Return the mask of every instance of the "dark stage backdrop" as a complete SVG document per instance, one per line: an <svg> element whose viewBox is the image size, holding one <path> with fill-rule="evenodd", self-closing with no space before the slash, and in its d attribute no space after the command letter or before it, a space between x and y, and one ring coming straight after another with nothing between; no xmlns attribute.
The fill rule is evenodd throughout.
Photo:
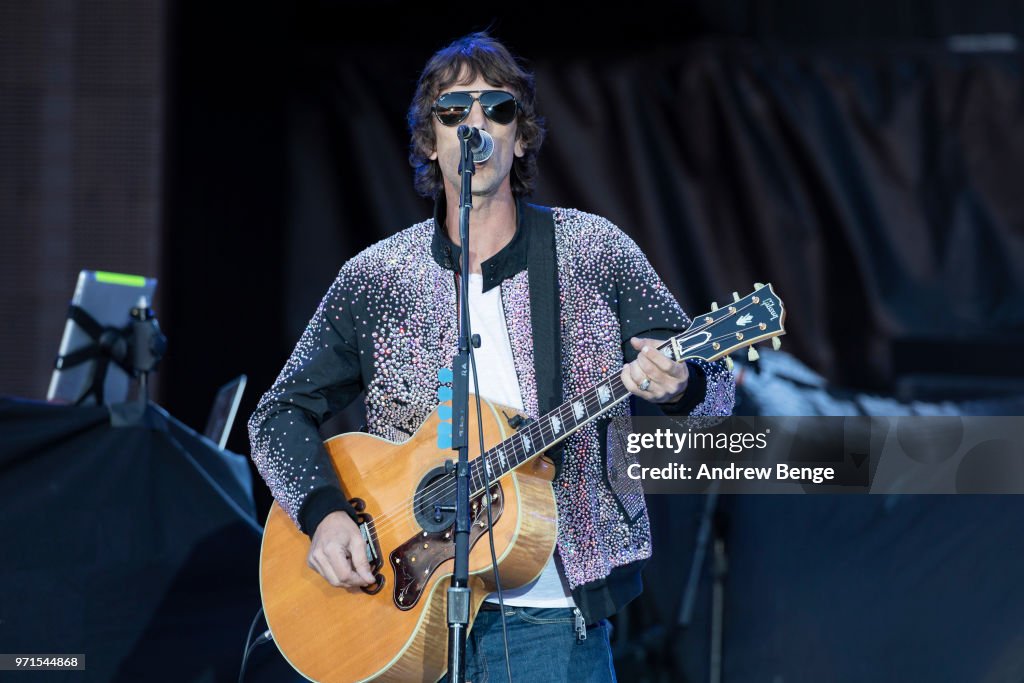
<svg viewBox="0 0 1024 683"><path fill-rule="evenodd" d="M161 0L89 0L85 2L0 2L0 322L0 394L44 399L76 279L81 268L159 276L162 202L165 50L163 24L166 3Z"/></svg>
<svg viewBox="0 0 1024 683"><path fill-rule="evenodd" d="M1024 309L1016 295L1024 290L1024 213L1014 178L1024 163L1024 102L1019 59L953 55L937 49L880 54L860 51L828 54L705 44L609 58L569 57L536 61L541 110L549 117L550 135L542 155L538 202L580 208L607 216L636 238L687 310L696 314L756 281L772 281L788 304L791 350L837 382L885 389L909 371L960 374L998 374L1004 369L1010 347L1024 333ZM306 86L295 93L290 114L288 230L285 275L288 329L300 330L340 261L355 250L424 217L429 208L410 193L401 115L415 74L414 62L376 61L347 53L318 56L308 64ZM905 345L920 343L920 354L905 354ZM954 352L937 353L934 345L954 346Z"/></svg>
<svg viewBox="0 0 1024 683"><path fill-rule="evenodd" d="M1024 92L1018 53L957 53L939 46L768 47L749 41L625 43L610 54L576 39L574 51L524 32L495 32L532 61L550 133L541 155L538 203L581 208L607 216L635 238L688 311L698 313L759 281L772 281L789 306L787 348L837 383L877 391L900 391L904 397L994 391L1021 386L1022 363L1013 352L1024 336L1024 204L1015 185L1024 161ZM245 17L232 50L223 49L224 27L198 9L180 10L178 24L188 26L188 47L181 41L169 140L168 233L164 267L169 297L163 316L173 340L165 374L165 403L190 424L201 424L214 388L234 374L247 371L253 380L243 411L268 386L342 262L359 250L429 215L431 205L412 192L404 115L419 69L432 51L446 42L429 31L419 38L328 40L323 26L309 40L263 40L276 21L300 30L304 16L266 14Z"/></svg>
<svg viewBox="0 0 1024 683"><path fill-rule="evenodd" d="M897 12L888 4L780 2L687 3L666 9L642 3L613 15L546 8L542 23L528 12L497 22L495 34L532 61L550 134L540 158L541 178L535 201L603 213L635 238L688 311L696 313L757 281L772 281L789 306L787 348L839 385L925 397L1019 389L1024 370L1015 354L1024 336L1024 205L1015 180L1024 164L1024 102L1020 53L998 51L1007 41L946 41L951 33L1008 33L1011 48L1024 20L1011 3L915 4ZM163 323L173 344L163 371L163 404L189 424L202 425L216 386L242 371L251 375L244 417L275 376L342 262L361 249L429 215L430 205L412 192L404 116L419 70L432 51L488 20L453 20L400 2L368 7L308 1L293 9L270 5L229 10L192 3L175 8L170 99ZM746 567L733 573L729 619L785 633L792 610L827 615L828 590L808 595L793 567L822 571L815 547L792 544L782 525L801 515L833 552L858 532L860 518L878 518L880 501L848 511L844 534L833 534L814 505L773 506L736 505L735 551ZM958 566L916 584L901 575L880 598L867 581L850 586L836 639L871 633L870 653L885 652L886 597L911 588L965 590L970 574ZM654 586L634 615L638 626L689 561L697 502L657 500L651 517L662 542L648 576ZM903 542L881 523L860 547L866 557L838 557L837 581L874 566L885 579L897 571L878 558ZM732 630L732 674L769 659L751 630ZM891 608L908 610L911 622L952 644L951 630L932 629L922 591ZM990 509L951 506L942 513L965 529L986 522ZM786 582L786 610L768 592L741 586L751 576ZM778 554L758 564L763 550L750 542L770 527ZM689 636L688 662L704 661L705 641ZM230 444L241 453L249 448L240 428ZM911 522L928 506L901 506ZM982 549L996 548L1002 535L995 528ZM979 618L960 601L954 607L959 617ZM801 680L799 669L782 667L785 680ZM800 654L780 648L779 653L797 667ZM749 610L769 605L759 622ZM824 622L804 621L804 633ZM924 650L905 652L911 664Z"/></svg>
<svg viewBox="0 0 1024 683"><path fill-rule="evenodd" d="M209 442L157 409L142 415L138 405L74 407L0 399L0 549L0 642L9 653L84 654L85 672L41 674L46 681L128 682L145 681L235 681L247 627L259 608L259 527L254 519L248 472L238 469L242 456L221 453ZM4 672L0 680L29 680L32 676Z"/></svg>

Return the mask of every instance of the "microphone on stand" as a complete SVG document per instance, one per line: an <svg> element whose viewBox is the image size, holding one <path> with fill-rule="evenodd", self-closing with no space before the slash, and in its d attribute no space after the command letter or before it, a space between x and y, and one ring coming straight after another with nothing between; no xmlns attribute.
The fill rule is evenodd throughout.
<svg viewBox="0 0 1024 683"><path fill-rule="evenodd" d="M474 163L482 163L487 161L493 153L494 145L492 136L484 130L473 127L463 125L459 127L458 132L462 139L466 140L473 155Z"/></svg>

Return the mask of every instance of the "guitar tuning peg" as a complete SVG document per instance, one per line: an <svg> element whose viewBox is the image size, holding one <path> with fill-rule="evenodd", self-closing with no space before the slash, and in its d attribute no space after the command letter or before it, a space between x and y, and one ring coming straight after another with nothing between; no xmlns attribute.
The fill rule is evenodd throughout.
<svg viewBox="0 0 1024 683"><path fill-rule="evenodd" d="M775 351L781 350L780 349L782 344L780 339L777 337L773 337L772 340L772 346Z"/></svg>
<svg viewBox="0 0 1024 683"><path fill-rule="evenodd" d="M735 302L738 302L740 299L740 297L736 291L735 290L732 294L734 303Z"/></svg>
<svg viewBox="0 0 1024 683"><path fill-rule="evenodd" d="M754 284L754 289L757 290L761 289L765 286L764 283L756 282Z"/></svg>
<svg viewBox="0 0 1024 683"><path fill-rule="evenodd" d="M725 358L725 362L727 367L730 372L733 371L734 366L734 362L730 356L726 356Z"/></svg>
<svg viewBox="0 0 1024 683"><path fill-rule="evenodd" d="M713 312L718 310L719 308L717 302L712 302L711 305L711 311Z"/></svg>
<svg viewBox="0 0 1024 683"><path fill-rule="evenodd" d="M757 361L759 359L759 355L756 349L752 346L748 348L748 361L753 362Z"/></svg>

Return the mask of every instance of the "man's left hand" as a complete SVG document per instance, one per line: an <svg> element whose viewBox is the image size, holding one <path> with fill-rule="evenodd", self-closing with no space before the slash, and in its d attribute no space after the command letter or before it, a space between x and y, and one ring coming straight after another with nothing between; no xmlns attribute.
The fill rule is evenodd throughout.
<svg viewBox="0 0 1024 683"><path fill-rule="evenodd" d="M639 352L636 360L624 366L621 376L624 385L631 393L652 403L674 403L681 398L686 389L689 377L688 369L685 362L676 363L662 354L657 348L663 341L633 337L630 341L633 347Z"/></svg>

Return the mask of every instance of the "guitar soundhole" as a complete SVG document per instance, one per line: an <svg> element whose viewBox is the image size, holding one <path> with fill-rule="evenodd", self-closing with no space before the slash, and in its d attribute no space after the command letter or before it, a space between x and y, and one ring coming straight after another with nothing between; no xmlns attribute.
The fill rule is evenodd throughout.
<svg viewBox="0 0 1024 683"><path fill-rule="evenodd" d="M444 466L439 466L429 471L420 482L414 496L414 513L417 522L424 531L431 533L438 533L451 527L454 523L454 513L439 508L453 508L455 504L455 477L447 472Z"/></svg>

